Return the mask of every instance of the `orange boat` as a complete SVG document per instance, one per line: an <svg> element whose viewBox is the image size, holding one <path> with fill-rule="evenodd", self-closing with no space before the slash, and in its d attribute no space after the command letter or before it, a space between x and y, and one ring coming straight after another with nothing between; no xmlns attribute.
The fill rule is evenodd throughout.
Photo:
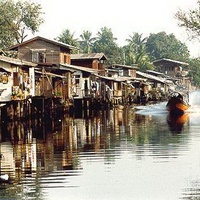
<svg viewBox="0 0 200 200"><path fill-rule="evenodd" d="M166 106L168 110L171 113L169 114L176 115L182 115L190 106L188 102L188 95L186 94L182 94L178 92L174 92L169 95L169 99L167 104Z"/></svg>

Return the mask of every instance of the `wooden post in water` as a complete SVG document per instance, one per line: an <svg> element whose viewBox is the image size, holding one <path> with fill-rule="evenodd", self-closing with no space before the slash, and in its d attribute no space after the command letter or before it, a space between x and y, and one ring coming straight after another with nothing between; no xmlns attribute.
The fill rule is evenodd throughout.
<svg viewBox="0 0 200 200"><path fill-rule="evenodd" d="M42 97L43 95L42 100L42 117L44 117L44 116L45 108L44 110L45 105L45 101L44 96L45 98L44 89L44 72L45 74L44 65L42 68L42 89L43 93Z"/></svg>

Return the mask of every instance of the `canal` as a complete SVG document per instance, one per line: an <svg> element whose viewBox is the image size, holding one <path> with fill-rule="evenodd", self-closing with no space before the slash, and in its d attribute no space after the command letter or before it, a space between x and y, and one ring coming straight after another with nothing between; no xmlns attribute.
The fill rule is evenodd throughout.
<svg viewBox="0 0 200 200"><path fill-rule="evenodd" d="M49 121L43 122L40 118L30 122L15 122L5 123L1 125L0 146L0 176L2 177L0 187L0 199L11 200L26 199L49 200L61 199L80 200L122 200L126 199L149 200L159 200L200 199L200 92L197 91L190 94L190 100L191 106L187 113L178 118L169 117L165 107L166 102L145 106L134 106L124 107L120 106L107 111L103 110L87 113L78 113L73 116L66 116ZM4 180L5 175L9 175L9 181Z"/></svg>

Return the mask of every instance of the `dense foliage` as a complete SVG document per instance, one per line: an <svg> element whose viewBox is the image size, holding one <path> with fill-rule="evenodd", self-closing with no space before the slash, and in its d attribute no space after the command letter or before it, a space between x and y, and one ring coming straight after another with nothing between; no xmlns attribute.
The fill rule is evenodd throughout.
<svg viewBox="0 0 200 200"><path fill-rule="evenodd" d="M84 53L99 52L103 52L108 59L108 64L113 64L117 63L120 64L133 65L137 65L142 70L153 69L152 61L158 59L163 58L167 58L182 61L187 61L190 55L187 46L179 41L173 34L167 35L164 31L156 34L150 34L150 36L144 38L141 34L133 32L126 40L127 44L121 47L117 46L117 38L113 34L111 29L106 27L101 28L96 37L92 37L92 33L90 31L86 30L80 35L80 39L74 38L74 32L72 35L69 30L62 32L57 38L59 41L70 44L70 45L79 46L80 52Z"/></svg>
<svg viewBox="0 0 200 200"><path fill-rule="evenodd" d="M189 63L188 71L189 69L189 74L192 78L193 84L200 87L200 59L191 59L189 51L186 45L179 40L172 34L168 34L164 32L154 33L150 34L149 37L143 37L142 34L137 33L133 32L126 40L127 44L121 47L117 46L117 38L113 36L112 30L106 27L104 27L98 32L95 38L90 31L86 30L80 35L80 39L74 38L74 34L63 35L63 33L58 37L60 41L65 42L69 44L77 46L80 48L80 52L83 53L102 52L107 56L108 60L107 64L113 64L115 63L120 64L131 65L129 66L137 65L142 72L148 69L154 69L152 61L159 59L166 58L185 62Z"/></svg>
<svg viewBox="0 0 200 200"><path fill-rule="evenodd" d="M117 38L115 38L110 28L104 27L99 30L101 31L98 31L97 36L92 48L92 52L99 53L97 52L102 52L106 55L108 59L108 63L110 64L115 63L119 63L120 61L120 49L117 44L117 42L116 44Z"/></svg>
<svg viewBox="0 0 200 200"><path fill-rule="evenodd" d="M127 40L126 38L126 42L129 43L123 47L125 54L125 64L131 65L136 64L141 70L152 69L153 69L153 66L151 62L150 61L150 57L147 51L147 45L146 47L147 38L143 38L142 35L143 34L135 33L135 31L132 35L131 34Z"/></svg>
<svg viewBox="0 0 200 200"><path fill-rule="evenodd" d="M194 58L196 59L191 59L189 62L189 76L193 77L192 78L192 84L198 87L200 86L200 59L198 58Z"/></svg>
<svg viewBox="0 0 200 200"><path fill-rule="evenodd" d="M39 27L43 22L43 18L40 16L43 14L42 11L41 4L31 3L27 1L23 1L17 0L19 1L9 0L1 0L0 3L0 49L4 49L16 43L20 43L24 41L24 39L28 36L28 32L30 32L34 33L38 31Z"/></svg>
<svg viewBox="0 0 200 200"><path fill-rule="evenodd" d="M182 61L186 61L188 60L190 56L189 51L186 45L181 42L182 41L177 40L173 33L168 35L164 32L159 32L161 33L154 34L150 34L150 35L147 40L146 47L147 45L147 51L151 57L151 60L158 59L166 58L176 60Z"/></svg>

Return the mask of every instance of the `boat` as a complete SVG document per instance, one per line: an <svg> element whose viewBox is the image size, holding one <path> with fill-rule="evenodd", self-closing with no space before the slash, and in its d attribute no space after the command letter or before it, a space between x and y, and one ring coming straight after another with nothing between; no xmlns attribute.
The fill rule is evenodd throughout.
<svg viewBox="0 0 200 200"><path fill-rule="evenodd" d="M168 101L166 106L168 111L169 111L170 114L175 115L180 115L184 114L184 113L190 106L188 100L188 94L186 93L175 92L177 91L170 93L169 96Z"/></svg>

